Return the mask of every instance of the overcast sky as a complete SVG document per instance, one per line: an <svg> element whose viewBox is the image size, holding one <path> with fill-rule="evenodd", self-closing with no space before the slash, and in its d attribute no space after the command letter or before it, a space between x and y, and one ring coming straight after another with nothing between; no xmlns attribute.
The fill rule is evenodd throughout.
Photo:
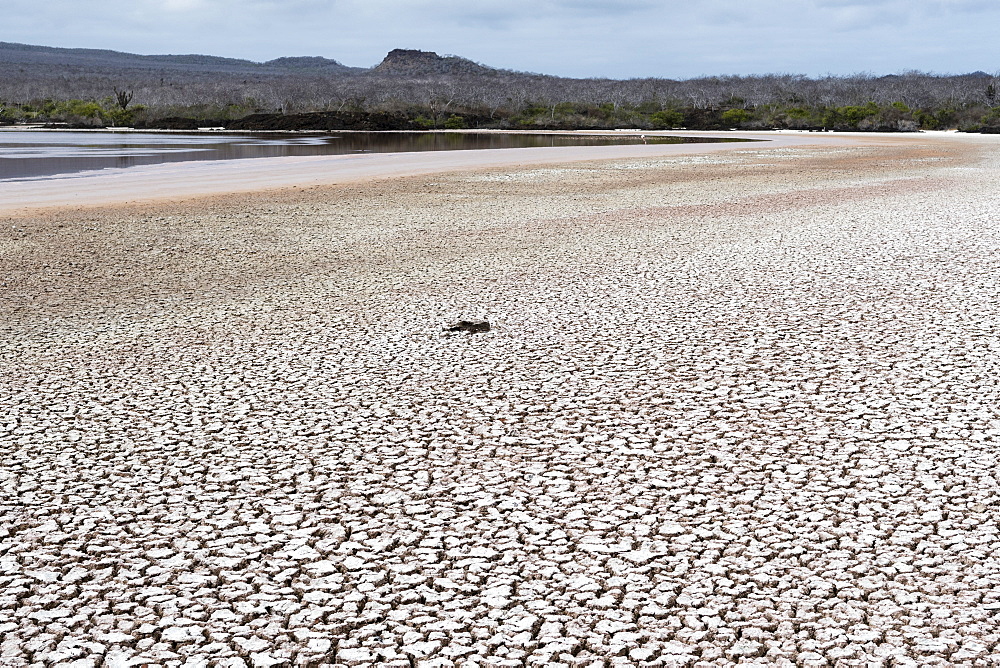
<svg viewBox="0 0 1000 668"><path fill-rule="evenodd" d="M201 0L0 0L0 40L50 46L100 48L147 54L201 53L262 61L282 56L321 55L352 66L373 66L392 48L411 48L457 55L494 67L578 77L646 77L687 78L705 74L797 73L809 75L861 73L887 74L913 69L944 74L1000 70L1000 0L991 0L623 0Z"/></svg>

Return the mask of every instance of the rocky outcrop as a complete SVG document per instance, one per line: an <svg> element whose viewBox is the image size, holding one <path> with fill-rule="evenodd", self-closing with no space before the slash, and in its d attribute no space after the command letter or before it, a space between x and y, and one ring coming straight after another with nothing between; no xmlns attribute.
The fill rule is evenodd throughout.
<svg viewBox="0 0 1000 668"><path fill-rule="evenodd" d="M392 76L470 75L481 75L497 73L499 70L481 65L467 59L456 56L439 56L436 52L402 49L394 49L388 53L381 63L372 69L371 73Z"/></svg>

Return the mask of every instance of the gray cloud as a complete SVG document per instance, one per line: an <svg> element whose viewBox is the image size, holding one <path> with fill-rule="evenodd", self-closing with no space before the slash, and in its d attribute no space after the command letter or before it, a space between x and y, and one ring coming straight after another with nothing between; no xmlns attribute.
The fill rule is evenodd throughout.
<svg viewBox="0 0 1000 668"><path fill-rule="evenodd" d="M611 16L630 15L638 13L654 11L660 4L641 0L620 1L612 0L557 0L551 4L563 11L579 16L600 16L604 17Z"/></svg>
<svg viewBox="0 0 1000 668"><path fill-rule="evenodd" d="M461 55L493 66L572 76L653 76L686 77L709 73L799 72L812 75L864 71L884 73L910 69L951 72L1000 69L1000 53L993 33L1000 17L999 3L976 0L811 0L795 4L773 0L694 0L672 4L643 0L417 0L109 0L87 2L79 0L4 0L4 30L0 39L45 45L107 48L145 53L206 53L263 60L284 55L324 55L352 65L373 65L391 48L417 48Z"/></svg>

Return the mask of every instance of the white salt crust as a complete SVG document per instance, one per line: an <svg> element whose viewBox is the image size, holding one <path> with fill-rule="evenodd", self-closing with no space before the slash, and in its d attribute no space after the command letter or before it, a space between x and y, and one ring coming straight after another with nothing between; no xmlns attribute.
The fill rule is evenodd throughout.
<svg viewBox="0 0 1000 668"><path fill-rule="evenodd" d="M996 137L878 138L879 145L785 153L715 154L718 163L662 164L659 158L437 175L291 194L243 195L180 206L137 206L7 217L0 229L0 666L727 666L1000 666L1000 496L998 486L1000 279ZM449 335L442 328L458 318L491 320L489 333Z"/></svg>

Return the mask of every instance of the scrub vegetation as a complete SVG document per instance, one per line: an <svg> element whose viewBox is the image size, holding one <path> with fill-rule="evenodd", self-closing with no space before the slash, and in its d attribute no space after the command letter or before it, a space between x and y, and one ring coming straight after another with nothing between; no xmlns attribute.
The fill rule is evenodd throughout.
<svg viewBox="0 0 1000 668"><path fill-rule="evenodd" d="M855 131L914 131L925 129L1000 131L1000 78L995 74L934 75L915 71L883 76L867 74L813 78L789 74L703 77L685 80L650 78L624 80L564 78L490 68L462 58L418 51L395 50L373 68L351 68L326 58L284 58L264 63L204 56L139 56L108 51L59 49L0 43L0 123L57 123L77 127L130 126L183 129L207 126L249 130L280 129L357 130L497 128L512 129L673 129L789 129Z"/></svg>

